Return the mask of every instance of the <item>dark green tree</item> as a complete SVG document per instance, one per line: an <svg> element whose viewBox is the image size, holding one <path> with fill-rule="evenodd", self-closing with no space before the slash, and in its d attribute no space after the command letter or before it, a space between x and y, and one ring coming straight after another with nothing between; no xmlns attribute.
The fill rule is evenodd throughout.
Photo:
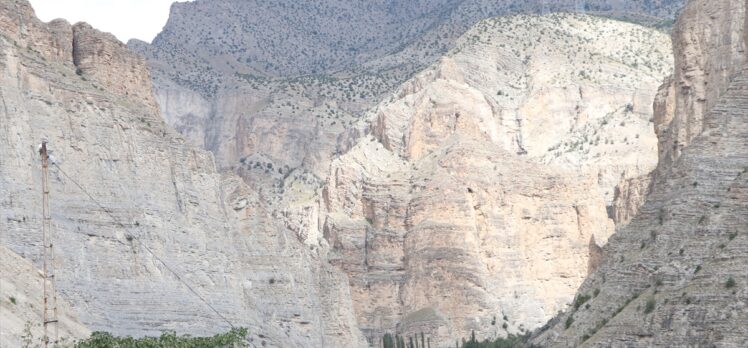
<svg viewBox="0 0 748 348"><path fill-rule="evenodd" d="M386 333L383 337L382 339L383 341L383 348L395 348L395 341L390 333Z"/></svg>

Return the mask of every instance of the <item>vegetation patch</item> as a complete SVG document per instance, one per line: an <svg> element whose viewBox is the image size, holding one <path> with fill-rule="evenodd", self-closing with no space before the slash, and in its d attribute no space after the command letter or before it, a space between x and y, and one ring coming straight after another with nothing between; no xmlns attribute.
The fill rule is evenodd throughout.
<svg viewBox="0 0 748 348"><path fill-rule="evenodd" d="M566 319L565 324L565 329L568 329L573 325L574 321L573 315L571 315Z"/></svg>
<svg viewBox="0 0 748 348"><path fill-rule="evenodd" d="M165 333L158 337L146 337L137 339L130 337L117 337L105 332L94 332L89 339L79 342L74 345L75 348L109 348L113 347L122 348L232 348L249 347L248 340L248 330L244 328L239 329L233 329L226 333L217 335L210 337L192 337L188 335L179 336L174 333Z"/></svg>
<svg viewBox="0 0 748 348"><path fill-rule="evenodd" d="M589 295L583 295L578 297L577 297L574 303L574 309L575 311L579 309L579 308L589 300L590 300L591 296Z"/></svg>
<svg viewBox="0 0 748 348"><path fill-rule="evenodd" d="M648 314L654 311L656 305L656 301L653 296L647 300L644 311L645 314Z"/></svg>

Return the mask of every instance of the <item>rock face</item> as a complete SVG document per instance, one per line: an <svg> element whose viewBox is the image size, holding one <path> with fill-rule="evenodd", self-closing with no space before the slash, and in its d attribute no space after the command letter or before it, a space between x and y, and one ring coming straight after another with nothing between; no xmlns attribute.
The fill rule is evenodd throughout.
<svg viewBox="0 0 748 348"><path fill-rule="evenodd" d="M79 74L88 75L105 86L107 90L130 98L150 107L157 108L153 95L147 66L143 57L131 51L111 34L101 32L84 23L79 23L72 27L73 39L73 61Z"/></svg>
<svg viewBox="0 0 748 348"><path fill-rule="evenodd" d="M683 0L639 1L596 0L590 1L568 0L547 1L505 0L371 1L367 0L281 1L201 0L174 4L168 24L151 45L133 40L129 46L147 56L153 71L155 94L167 122L190 140L214 153L219 167L237 172L254 188L268 197L281 197L289 172L297 170L299 175L314 177L314 187L322 186L332 160L352 147L351 134L360 134L359 119L372 107L417 72L433 63L453 46L462 34L482 19L517 12L580 11L652 23L669 19L682 4ZM273 175L264 172L268 163L273 166Z"/></svg>
<svg viewBox="0 0 748 348"><path fill-rule="evenodd" d="M41 326L42 320L41 297L43 293L41 271L33 266L30 261L22 258L8 249L4 246L0 246L0 300L0 346L7 347L22 347L25 338L36 344L40 343L44 334ZM86 338L89 334L89 330L78 321L69 305L64 299L58 298L59 337L73 339Z"/></svg>
<svg viewBox="0 0 748 348"><path fill-rule="evenodd" d="M745 270L748 239L746 212L748 205L748 106L748 73L745 69L745 1L714 1L692 0L687 6L678 21L673 35L676 61L675 74L665 85L655 108L661 144L661 158L650 193L638 216L610 239L604 250L605 259L600 268L585 281L577 295L580 306L557 317L535 335L534 342L549 347L608 347L612 346L645 347L698 346L740 347L748 345L747 319L748 277Z"/></svg>
<svg viewBox="0 0 748 348"><path fill-rule="evenodd" d="M454 346L454 338L467 337L473 329L479 338L502 336L538 327L569 304L582 280L600 264L599 245L604 245L614 228L607 211L620 178L638 178L654 169L657 161L656 138L653 130L651 106L662 78L671 71L667 36L656 31L627 23L582 15L554 14L543 16L513 16L483 21L467 32L450 53L433 66L414 77L368 114L372 122L369 134L360 140L350 151L333 161L322 199L322 231L333 249L331 260L348 273L359 324L373 343L387 331L408 335L424 332L440 347Z"/></svg>
<svg viewBox="0 0 748 348"><path fill-rule="evenodd" d="M40 261L40 164L36 148L42 139L48 140L55 165L50 169L56 276L59 297L68 301L74 315L89 329L137 336L171 330L198 336L227 330L228 325L168 270L173 269L232 324L249 328L254 346L333 347L364 346L364 340L356 324L345 275L328 264L326 244L315 238L302 244L294 233L277 223L258 196L237 177L218 174L211 154L191 147L162 121L149 95L147 70L137 56L124 52L124 45L84 24L68 25L59 20L46 25L35 18L27 1L3 1L0 7L0 94L4 108L0 109L0 239L8 249L33 262ZM26 268L17 257L9 266ZM69 332L75 336L85 333L75 326ZM32 282L32 277L17 280Z"/></svg>

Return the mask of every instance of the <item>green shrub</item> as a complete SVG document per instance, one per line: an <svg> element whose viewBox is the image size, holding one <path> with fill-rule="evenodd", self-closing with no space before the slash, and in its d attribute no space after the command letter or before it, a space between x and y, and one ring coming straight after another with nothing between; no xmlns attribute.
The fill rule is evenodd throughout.
<svg viewBox="0 0 748 348"><path fill-rule="evenodd" d="M565 329L569 329L573 324L574 323L574 319L572 315L570 315L565 322Z"/></svg>
<svg viewBox="0 0 748 348"><path fill-rule="evenodd" d="M227 333L217 335L210 337L202 337L178 336L172 332L163 334L159 337L146 337L137 339L130 337L115 337L108 333L104 332L94 332L90 338L76 344L74 348L108 348L112 347L123 348L230 348L249 347L247 340L248 330L244 328L239 329L233 329Z"/></svg>
<svg viewBox="0 0 748 348"><path fill-rule="evenodd" d="M578 297L577 297L574 303L574 307L575 311L577 310L592 297L588 295L582 295Z"/></svg>
<svg viewBox="0 0 748 348"><path fill-rule="evenodd" d="M656 300L652 297L647 300L644 311L645 314L648 314L654 311L656 304Z"/></svg>
<svg viewBox="0 0 748 348"><path fill-rule="evenodd" d="M736 281L731 277L730 277L725 284L725 287L729 289L735 287L736 285Z"/></svg>

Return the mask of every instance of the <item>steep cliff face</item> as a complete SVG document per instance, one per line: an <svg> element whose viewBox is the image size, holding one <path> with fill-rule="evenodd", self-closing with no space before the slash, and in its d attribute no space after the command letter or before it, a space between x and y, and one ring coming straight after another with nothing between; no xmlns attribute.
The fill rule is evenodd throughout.
<svg viewBox="0 0 748 348"><path fill-rule="evenodd" d="M89 329L131 335L157 334L165 329L194 335L211 334L228 329L227 324L184 286L168 269L173 269L232 324L250 328L252 344L289 347L321 346L344 347L364 345L353 314L345 275L328 264L325 244L302 244L294 233L277 224L257 194L236 177L218 174L211 154L191 147L161 120L147 86L150 80L142 60L127 52L122 44L84 24L68 25L63 22L40 23L24 0L3 1L0 10L0 91L2 106L0 119L0 242L12 251L33 262L41 260L40 167L37 147L42 139L48 140L54 163L50 171L56 276L59 297L70 303L73 314Z"/></svg>
<svg viewBox="0 0 748 348"><path fill-rule="evenodd" d="M585 281L577 295L580 306L557 317L535 336L534 342L548 347L607 346L647 347L697 346L742 347L748 343L745 323L748 317L745 304L748 300L748 276L745 271L748 236L746 213L748 206L748 106L748 73L745 69L744 28L746 2L740 1L712 1L692 0L685 8L673 35L676 61L675 75L664 87L655 109L661 144L665 144L649 195L638 216L610 239L604 251L605 259L600 268Z"/></svg>
<svg viewBox="0 0 748 348"><path fill-rule="evenodd" d="M655 120L659 138L661 163L668 166L679 157L681 150L688 146L695 137L701 134L704 129L704 118L728 87L732 77L741 71L746 59L744 37L745 2L739 0L714 2L692 1L684 9L674 28L673 37L676 68L672 77L662 88L662 96L655 107L658 111Z"/></svg>
<svg viewBox="0 0 748 348"><path fill-rule="evenodd" d="M582 15L554 14L545 16L515 16L485 20L470 30L447 56L406 83L368 114L372 121L370 132L353 149L333 162L321 202L323 234L333 248L332 260L348 273L359 323L371 340L393 330L405 334L426 332L438 346L452 346L455 338L468 336L473 329L479 337L495 337L535 328L566 307L580 283L599 264L599 245L604 245L614 228L607 210L619 179L638 177L654 169L657 159L656 140L651 121L651 106L662 78L671 71L667 35L627 23Z"/></svg>

